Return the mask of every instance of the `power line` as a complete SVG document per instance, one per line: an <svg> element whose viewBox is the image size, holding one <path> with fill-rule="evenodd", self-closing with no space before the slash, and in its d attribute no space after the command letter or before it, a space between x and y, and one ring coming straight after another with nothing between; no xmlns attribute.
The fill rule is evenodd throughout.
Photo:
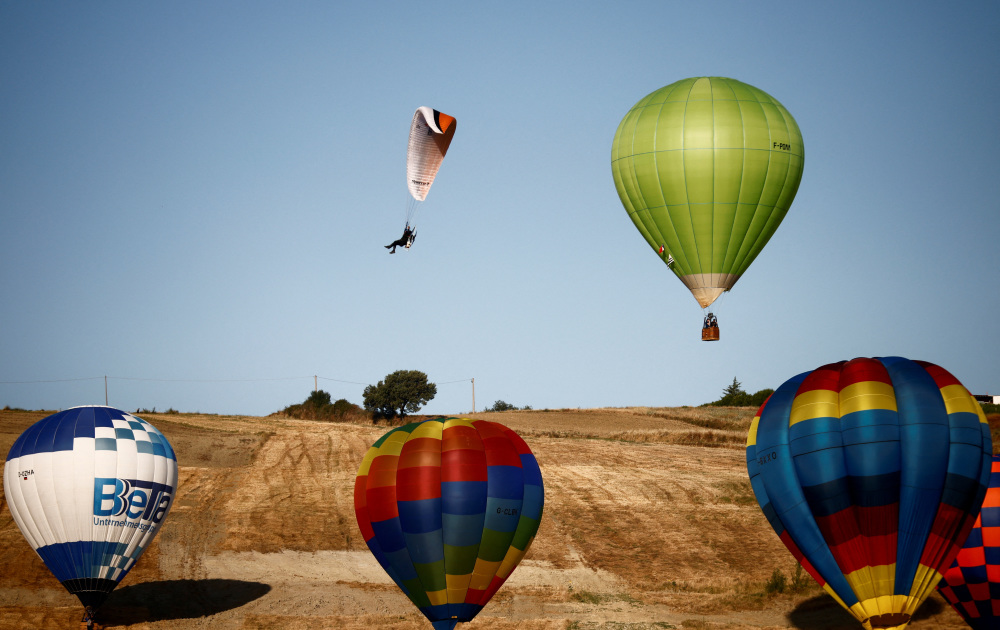
<svg viewBox="0 0 1000 630"><path fill-rule="evenodd" d="M36 380L24 381L0 381L0 384L31 384L68 382L104 379L147 382L171 382L194 383L229 382L256 382L298 380L307 379L311 377L327 381L359 385L369 385L370 383L359 382L314 375L281 377L232 379L218 378L190 379L172 379L143 377L107 376L97 376L61 379ZM469 382L470 378L461 379L436 383L440 385Z"/></svg>
<svg viewBox="0 0 1000 630"><path fill-rule="evenodd" d="M104 376L97 376L93 377L86 377L63 379L42 380L22 381L0 381L0 384L27 384L46 383L69 382L74 381L97 380L105 378Z"/></svg>
<svg viewBox="0 0 1000 630"><path fill-rule="evenodd" d="M106 378L117 380L143 381L154 382L256 382L306 379L310 376L283 377L263 378L233 379L165 379L137 377L127 377L109 376Z"/></svg>
<svg viewBox="0 0 1000 630"><path fill-rule="evenodd" d="M315 377L322 380L344 383L359 385L367 385L370 383L363 383L332 378L324 377Z"/></svg>

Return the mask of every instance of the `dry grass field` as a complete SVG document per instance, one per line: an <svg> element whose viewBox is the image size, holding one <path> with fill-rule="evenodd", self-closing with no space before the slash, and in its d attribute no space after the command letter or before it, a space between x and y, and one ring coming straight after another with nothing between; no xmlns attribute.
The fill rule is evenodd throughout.
<svg viewBox="0 0 1000 630"><path fill-rule="evenodd" d="M536 455L544 477L546 501L542 523L532 549L504 587L472 623L459 625L460 630L566 629L589 630L798 628L804 630L856 629L861 627L806 577L796 580L796 563L770 529L755 503L745 471L743 446L753 410L728 408L624 408L618 409L520 411L472 415L507 425L524 437ZM357 467L367 447L387 429L370 425L311 422L279 417L240 417L187 414L141 414L168 437L176 451L181 472L175 504L157 538L101 611L106 628L189 630L194 628L256 630L355 629L429 630L430 625L389 580L368 551L355 523L352 492ZM20 535L0 495L0 630L76 628L83 608L55 580ZM910 627L918 630L965 628L963 621L935 594L923 607ZM0 411L0 452L6 453L18 435L46 412ZM776 569L787 579L783 593L766 588Z"/></svg>

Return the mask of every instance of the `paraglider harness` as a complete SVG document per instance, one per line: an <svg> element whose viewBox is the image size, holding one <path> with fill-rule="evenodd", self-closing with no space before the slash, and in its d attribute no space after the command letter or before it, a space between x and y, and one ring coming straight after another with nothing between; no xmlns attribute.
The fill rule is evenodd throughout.
<svg viewBox="0 0 1000 630"><path fill-rule="evenodd" d="M409 250L414 241L416 236L416 229L411 229L409 223L407 223L404 230L403 236L390 244L384 247L388 249L391 248L389 253L391 254L395 252L396 247L402 246Z"/></svg>
<svg viewBox="0 0 1000 630"><path fill-rule="evenodd" d="M717 319L713 313L709 312L704 319L702 334L702 341L715 341L719 340L719 329Z"/></svg>

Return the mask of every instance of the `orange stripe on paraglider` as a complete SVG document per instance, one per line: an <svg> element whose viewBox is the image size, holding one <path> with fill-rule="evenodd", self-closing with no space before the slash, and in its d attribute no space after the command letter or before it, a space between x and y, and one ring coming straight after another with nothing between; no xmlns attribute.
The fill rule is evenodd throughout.
<svg viewBox="0 0 1000 630"><path fill-rule="evenodd" d="M455 122L455 118L446 114L440 112L436 110L434 110L438 125L442 132L446 132L451 125Z"/></svg>

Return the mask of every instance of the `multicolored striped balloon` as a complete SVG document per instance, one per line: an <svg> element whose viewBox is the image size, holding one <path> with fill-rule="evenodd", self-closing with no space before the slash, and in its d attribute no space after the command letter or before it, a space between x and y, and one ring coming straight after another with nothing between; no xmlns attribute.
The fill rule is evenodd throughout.
<svg viewBox="0 0 1000 630"><path fill-rule="evenodd" d="M147 421L110 407L86 406L64 410L38 421L18 437L7 456L3 480L5 497L14 521L43 562L70 593L77 595L91 618L113 589L125 577L158 532L173 503L178 477L175 453L166 438Z"/></svg>
<svg viewBox="0 0 1000 630"><path fill-rule="evenodd" d="M355 482L355 508L359 527L372 553L396 584L439 630L450 630L459 622L471 621L497 591L527 552L540 524L545 496L539 466L526 443L509 428L494 422L456 418L440 418L409 424L389 431L371 446L363 459Z"/></svg>
<svg viewBox="0 0 1000 630"><path fill-rule="evenodd" d="M943 596L974 630L1000 630L1000 456L993 456L989 485L979 515L962 549L938 586L938 590Z"/></svg>
<svg viewBox="0 0 1000 630"><path fill-rule="evenodd" d="M954 560L974 523L986 491L992 453L990 431L981 408L962 384L942 367L897 357L859 359L827 365L788 380L766 401L752 422L747 441L747 465L754 493L771 526L806 571L869 630L873 628L903 628Z"/></svg>

